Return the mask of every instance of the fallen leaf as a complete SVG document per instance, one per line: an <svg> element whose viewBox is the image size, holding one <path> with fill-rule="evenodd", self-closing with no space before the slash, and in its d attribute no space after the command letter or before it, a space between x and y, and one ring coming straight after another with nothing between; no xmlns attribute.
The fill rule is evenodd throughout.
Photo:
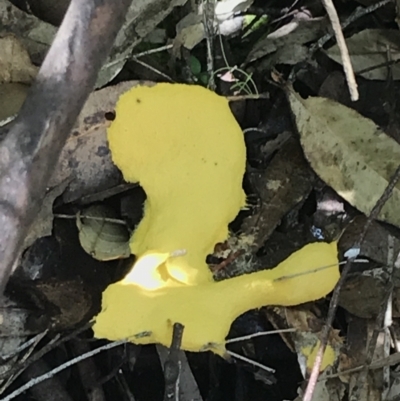
<svg viewBox="0 0 400 401"><path fill-rule="evenodd" d="M360 273L355 273L348 276L342 288L339 300L339 305L353 315L364 318L376 318L381 308L382 303L386 297L386 294L388 290L388 274L382 268L377 268Z"/></svg>
<svg viewBox="0 0 400 401"><path fill-rule="evenodd" d="M343 371L365 365L367 356L373 358L370 362L372 365L382 358L388 356L390 349L390 340L388 336L387 328L381 329L374 347L373 355L367 355L376 334L376 323L375 319L364 319L353 316L348 320L347 339L347 344L345 352L340 359L339 371ZM346 375L341 375L340 379L348 384L348 392L351 399L364 400L388 400L389 398L383 396L388 389L384 382L385 375L389 374L389 365L382 368L384 369L365 370L361 373L357 372Z"/></svg>
<svg viewBox="0 0 400 401"><path fill-rule="evenodd" d="M19 83L4 83L0 85L0 123L8 118L15 116L19 111L27 95L29 88L27 85Z"/></svg>
<svg viewBox="0 0 400 401"><path fill-rule="evenodd" d="M205 35L202 16L197 13L193 12L185 16L176 26L177 35L174 40L175 53L178 54L178 50L182 45L187 49L191 50L199 43L204 39Z"/></svg>
<svg viewBox="0 0 400 401"><path fill-rule="evenodd" d="M290 88L288 95L305 155L314 170L326 184L330 186L343 198L368 216L384 191L399 164L400 156L400 145L381 130L373 121L362 116L355 111L332 100L319 97L310 97L304 100ZM392 195L383 207L377 218L400 227L400 184L394 188Z"/></svg>
<svg viewBox="0 0 400 401"><path fill-rule="evenodd" d="M31 60L27 51L15 35L10 35L0 38L0 83L21 83L30 84L33 80L37 73L38 68L32 64Z"/></svg>
<svg viewBox="0 0 400 401"><path fill-rule="evenodd" d="M254 0L226 0L216 2L214 11L215 19L213 23L214 28L222 35L227 36L231 35L241 30L244 18L238 14L246 11L248 7L252 4ZM198 8L198 9L186 15L176 26L177 35L174 41L174 53L178 55L178 50L180 46L184 46L187 49L191 50L205 38L204 21L203 3Z"/></svg>
<svg viewBox="0 0 400 401"><path fill-rule="evenodd" d="M32 61L36 64L41 64L57 31L57 28L47 23L42 21L36 17L21 10L9 1L5 0L0 0L0 25L2 28L2 32L12 33L18 37L28 52Z"/></svg>
<svg viewBox="0 0 400 401"><path fill-rule="evenodd" d="M63 194L63 203L72 202L117 186L123 182L121 174L112 162L108 147L106 135L106 129L113 115L116 102L120 95L139 83L135 80L102 89L91 94L76 122L75 127L71 132L61 153L58 164L48 186L53 187L69 178L70 183Z"/></svg>
<svg viewBox="0 0 400 401"><path fill-rule="evenodd" d="M101 261L105 261L127 258L131 255L129 244L130 236L126 226L107 220L108 219L116 219L117 215L114 210L104 205L94 205L85 209L77 215L76 223L79 231L79 240L83 249L94 258ZM95 219L89 218L94 216Z"/></svg>
<svg viewBox="0 0 400 401"><path fill-rule="evenodd" d="M315 361L316 354L320 345L320 341L324 325L324 320L316 314L315 307L305 305L296 307L282 309L289 327L297 329L291 336L294 342L300 366L304 377L307 377L311 370ZM334 366L339 355L344 340L341 338L336 330L331 330L329 336L327 345L320 370L322 372L330 366Z"/></svg>
<svg viewBox="0 0 400 401"><path fill-rule="evenodd" d="M261 38L254 46L249 53L246 60L247 63L253 62L270 54L270 59L267 64L272 65L277 63L290 64L294 64L304 59L307 49L304 45L309 42L313 41L320 37L324 34L327 23L326 19L322 18L308 19L304 19L300 18L295 19L278 30Z"/></svg>
<svg viewBox="0 0 400 401"><path fill-rule="evenodd" d="M369 225L362 244L361 243L360 256L362 257L366 257L382 265L387 265L389 260L389 252L393 252L396 258L400 251L400 240L394 236L392 232L379 222L373 221ZM362 234L366 226L367 220L365 216L360 215L353 219L351 223L346 228L341 237L339 242L340 248L346 250L350 249ZM393 244L389 246L390 242L390 235L392 238Z"/></svg>
<svg viewBox="0 0 400 401"><path fill-rule="evenodd" d="M51 235L52 231L53 223L53 204L56 198L60 196L63 192L69 183L70 181L66 180L60 183L56 186L52 188L47 191L41 205L41 208L30 228L24 240L23 249L26 249L34 243L36 239L46 236Z"/></svg>
<svg viewBox="0 0 400 401"><path fill-rule="evenodd" d="M162 22L175 7L183 6L188 0L174 0L166 2L163 0L137 0L133 1L127 13L124 24L120 30L115 41L110 55L100 71L96 83L96 87L102 87L114 78L121 70L130 56L134 47L138 45L160 22Z"/></svg>
<svg viewBox="0 0 400 401"><path fill-rule="evenodd" d="M256 193L260 196L260 204L254 214L244 219L241 229L242 232L253 235L253 250L258 251L268 239L273 231L278 225L285 214L302 201L308 196L312 189L313 175L305 159L300 146L297 141L292 138L283 145L281 150L274 156L267 169L263 172L258 172L251 175L251 181Z"/></svg>
<svg viewBox="0 0 400 401"><path fill-rule="evenodd" d="M378 80L387 80L389 71L387 63L390 61L395 61L400 59L400 50L399 46L400 40L400 31L396 30L382 29L366 29L345 40L350 54L353 68L356 74L369 68L372 70L358 74L367 79ZM338 46L335 45L325 52L329 57L341 64L342 60ZM400 64L394 64L389 67L394 80L400 80ZM382 65L378 68L371 68L380 65Z"/></svg>

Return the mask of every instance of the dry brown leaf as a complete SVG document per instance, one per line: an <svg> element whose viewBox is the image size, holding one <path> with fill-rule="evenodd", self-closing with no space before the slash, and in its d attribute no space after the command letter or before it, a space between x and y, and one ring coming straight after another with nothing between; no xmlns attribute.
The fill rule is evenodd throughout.
<svg viewBox="0 0 400 401"><path fill-rule="evenodd" d="M14 34L18 37L25 47L34 63L39 65L43 60L45 56L57 30L57 28L20 9L7 0L0 0L0 21L1 31Z"/></svg>
<svg viewBox="0 0 400 401"><path fill-rule="evenodd" d="M308 48L302 45L315 40L324 35L327 24L327 20L323 18L307 19L298 18L280 28L280 29L268 35L261 38L254 46L249 53L246 62L251 62L271 54L270 66L277 63L288 64L294 64L305 59Z"/></svg>
<svg viewBox="0 0 400 401"><path fill-rule="evenodd" d="M288 89L288 96L300 136L305 155L315 172L342 197L359 210L368 215L384 191L397 168L400 160L400 145L381 130L373 121L362 116L355 111L332 100L319 97L311 97L303 99L291 89ZM379 215L379 219L400 227L400 184L394 188L392 195L382 209Z"/></svg>
<svg viewBox="0 0 400 401"><path fill-rule="evenodd" d="M389 258L389 253L393 252L397 256L400 252L400 240L386 227L379 222L373 221L368 225L368 229L365 235L360 251L360 256L368 258L383 266L388 264ZM351 221L351 223L347 226L340 239L339 244L339 248L346 250L352 248L365 229L367 223L367 219L365 216L359 215ZM389 245L392 240L393 244Z"/></svg>
<svg viewBox="0 0 400 401"><path fill-rule="evenodd" d="M8 118L16 115L19 111L27 95L29 88L27 85L19 83L4 83L0 85L0 123Z"/></svg>
<svg viewBox="0 0 400 401"><path fill-rule="evenodd" d="M61 153L57 167L48 186L53 187L67 179L71 181L63 196L63 202L71 202L79 200L83 197L107 190L122 183L122 175L112 162L107 142L106 129L110 122L107 118L109 112L112 117L115 105L120 95L138 83L137 81L129 81L94 92L89 97Z"/></svg>
<svg viewBox="0 0 400 401"><path fill-rule="evenodd" d="M51 235L53 226L53 205L55 201L63 192L69 183L70 181L66 180L58 184L57 186L53 187L47 191L41 205L40 211L36 216L34 221L30 227L24 241L23 245L23 249L25 249L32 245L37 239L46 236Z"/></svg>
<svg viewBox="0 0 400 401"><path fill-rule="evenodd" d="M0 83L21 83L30 84L33 80L37 73L38 68L32 64L31 60L27 51L15 35L7 35L4 37L0 38Z"/></svg>
<svg viewBox="0 0 400 401"><path fill-rule="evenodd" d="M388 288L387 283L388 278L383 269L374 269L363 273L356 273L349 275L341 290L341 294L339 300L339 305L353 315L364 318L376 318L380 310L382 302L385 299Z"/></svg>
<svg viewBox="0 0 400 401"><path fill-rule="evenodd" d="M255 173L251 175L251 180L257 194L259 195L261 203L255 213L245 218L241 229L243 233L254 235L253 250L259 250L267 240L285 215L308 196L312 189L312 184L314 177L305 159L300 146L292 137L283 145L281 150L275 155L265 172Z"/></svg>
<svg viewBox="0 0 400 401"><path fill-rule="evenodd" d="M396 30L382 29L366 29L345 40L350 54L353 68L356 74L361 71L375 66L384 65L379 68L375 68L359 74L367 79L380 80L387 80L389 71L387 64L390 61L395 61L400 59L400 31ZM326 52L330 58L341 64L342 62L340 52L336 44ZM393 79L400 80L400 64L395 64L390 67Z"/></svg>

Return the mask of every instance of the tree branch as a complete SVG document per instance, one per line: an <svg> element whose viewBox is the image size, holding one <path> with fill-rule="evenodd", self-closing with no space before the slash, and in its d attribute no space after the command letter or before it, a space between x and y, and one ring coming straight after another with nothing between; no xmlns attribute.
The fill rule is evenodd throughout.
<svg viewBox="0 0 400 401"><path fill-rule="evenodd" d="M122 25L131 0L72 0L61 26L45 59L34 84L16 120L4 129L0 136L5 138L0 144L0 292L1 295L17 258L21 250L21 245L29 227L38 211L46 190L47 183L56 165L60 152L73 125L94 85L99 69L108 56L118 31Z"/></svg>

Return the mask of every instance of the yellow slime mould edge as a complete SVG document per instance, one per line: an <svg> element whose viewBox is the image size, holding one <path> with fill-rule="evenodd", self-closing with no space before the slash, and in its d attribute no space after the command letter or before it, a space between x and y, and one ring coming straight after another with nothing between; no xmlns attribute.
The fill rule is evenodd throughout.
<svg viewBox="0 0 400 401"><path fill-rule="evenodd" d="M228 225L245 205L245 196L242 185L246 162L246 149L242 131L231 112L226 99L203 87L178 84L158 84L152 87L136 87L121 96L116 106L116 117L108 130L108 138L113 160L127 181L140 183L147 196L143 218L130 240L131 250L138 258L150 251L168 254L178 249L185 249L187 253L173 264L166 263L167 274L183 284L194 284L211 281L211 274L205 262L207 254L212 253L215 243L224 241L228 235Z"/></svg>
<svg viewBox="0 0 400 401"><path fill-rule="evenodd" d="M246 311L268 305L281 305L285 306L296 305L321 298L331 292L339 278L337 251L337 243L330 244L324 243L309 244L289 257L275 268L241 276L220 282L214 282L192 286L188 285L163 288L156 290L146 290L135 284L120 282L109 286L103 294L102 312L97 316L93 329L96 337L112 340L128 339L136 344L160 343L169 347L172 337L172 328L175 321L185 325L182 344L182 349L190 351L204 351L209 349L216 353L223 355L225 351L225 340L233 320ZM331 266L324 269L318 269L325 266ZM142 333L148 334L142 337Z"/></svg>

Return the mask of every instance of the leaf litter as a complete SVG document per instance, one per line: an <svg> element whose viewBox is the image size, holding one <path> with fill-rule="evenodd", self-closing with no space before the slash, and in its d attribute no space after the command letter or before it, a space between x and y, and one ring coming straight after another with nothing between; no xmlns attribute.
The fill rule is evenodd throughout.
<svg viewBox="0 0 400 401"><path fill-rule="evenodd" d="M120 73L116 81L91 95L64 149L43 206L43 216L38 216L8 294L21 308L21 336L43 330L43 324L28 322L26 305L47 319L54 319L58 331L86 321L99 310L101 293L107 285L122 278L132 262L126 249L126 236L120 239L121 251L106 241L104 248L82 243L83 218L78 218L80 233L74 221L78 215L85 216L85 208L107 207L113 218L125 217L129 232L133 231L142 218L139 212L144 199L139 189L126 184L111 159L105 131L115 117L115 105L120 95L136 84L141 75L127 62L134 47L146 54L144 66L156 77L169 76L172 80L200 83L215 79L220 94L241 96L249 80L256 89L254 95L268 93L268 97L238 100L241 127L259 130L257 135L246 135L246 145L251 151L244 182L247 195L247 207L231 225L229 238L207 258L215 276L223 279L272 267L310 241L339 239L340 260L354 244L367 223L367 218L397 169L399 146L396 141L397 123L397 31L390 24L367 19L376 12L370 4L349 16L349 6L334 2L342 22L354 25L352 33L344 31L353 69L357 76L361 99L356 104L350 101L344 80L328 82L341 69L342 55L332 42L314 58L315 44L329 32L330 23L321 6L289 4L266 9L251 1L220 2L215 10L215 20L205 30L203 17L185 1L178 1L161 10L161 1L153 1L150 6L141 1L133 7L113 52L98 81L102 87ZM342 287L339 314L327 339L329 361L315 390L315 400L345 399L345 394L359 395L358 374L341 374L339 379L329 379L330 375L362 365L368 357L375 362L396 355L396 349L389 346L398 339L399 295L398 273L399 235L398 190L396 186L377 219L371 222L358 256L365 263L355 263ZM246 356L247 362L237 361L237 380L243 380L245 397L255 399L252 388L265 398L292 399L303 397L318 345L323 341L323 329L329 298L294 308L270 307L247 313L233 323L230 336L249 335L269 329L297 328L297 332L249 339L232 347L232 352ZM15 58L0 53L0 62L7 62L4 80L17 86L14 105L0 119L16 114L24 98L20 95L31 83L56 30L41 19L0 0L0 19L6 40L13 43ZM370 393L369 398L384 399L394 393L399 383L388 378L388 366L369 374L361 391ZM214 391L220 385L226 400L229 388L218 375L207 386L192 379L183 399L200 399L199 391ZM145 37L157 27L168 41L160 51ZM297 90L287 89L289 104L282 103L282 91L275 83L289 78ZM376 331L382 327L380 317L391 308L392 330L383 329L377 342ZM252 360L266 366L273 364L275 373L266 377L248 363ZM231 366L214 356L208 356L208 362L226 373ZM184 365L195 372L202 359L189 355ZM44 257L45 249L41 243L55 245L54 259ZM247 28L244 21L247 16L265 23ZM396 12L382 4L390 21L397 21ZM229 73L231 83L221 82L217 70ZM372 378L382 380L389 390L382 392ZM261 350L281 349L278 359ZM130 361L134 374L146 374L139 367ZM5 94L4 111L15 95ZM148 9L157 6L160 12L149 18ZM196 72L184 63L197 59ZM222 22L232 24L234 30L222 31ZM139 397L145 390L137 386L132 391ZM221 21L219 9L230 10ZM130 212L126 206L136 203L135 212ZM95 229L95 237L104 239L102 232ZM71 307L65 299L74 299L75 309ZM152 356L150 365L155 366L159 361ZM65 262L75 257L75 267ZM220 39L216 34L219 28L225 36ZM370 344L378 343L374 354ZM109 350L110 356L118 357L118 353ZM172 28L180 20L176 33ZM55 271L53 266L65 266Z"/></svg>

